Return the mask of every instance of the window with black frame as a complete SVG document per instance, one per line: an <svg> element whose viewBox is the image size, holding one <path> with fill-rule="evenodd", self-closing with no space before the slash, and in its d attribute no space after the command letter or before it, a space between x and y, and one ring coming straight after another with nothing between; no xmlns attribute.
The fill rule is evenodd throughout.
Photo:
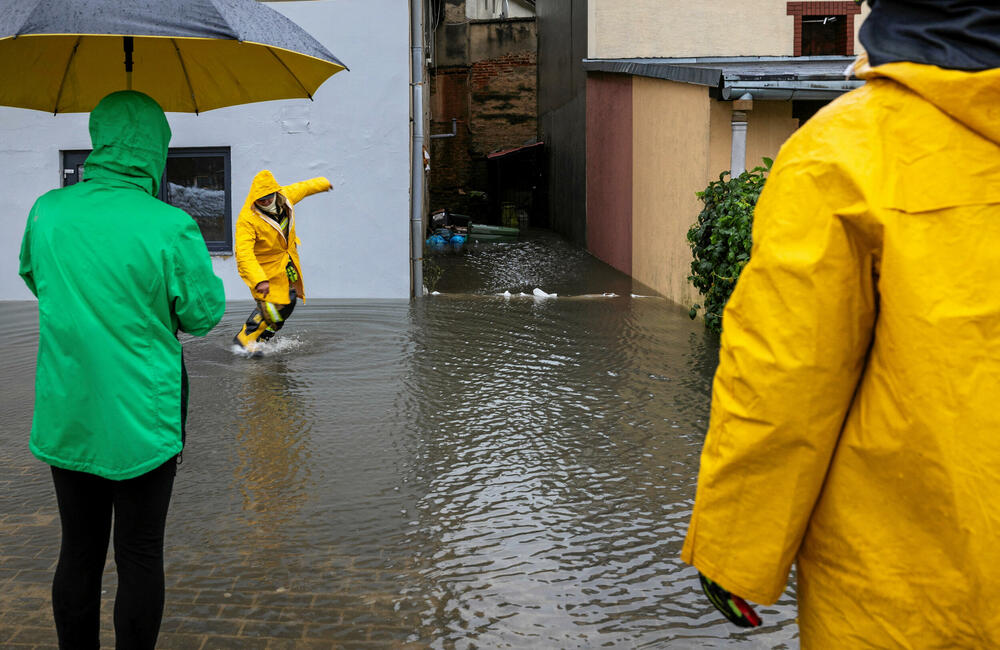
<svg viewBox="0 0 1000 650"><path fill-rule="evenodd" d="M205 147L201 148L178 148L169 150L165 172L161 180L158 198L187 212L198 224L209 250L215 253L233 253L230 157L230 147ZM83 164L90 151L62 151L63 163L63 187L84 180Z"/></svg>

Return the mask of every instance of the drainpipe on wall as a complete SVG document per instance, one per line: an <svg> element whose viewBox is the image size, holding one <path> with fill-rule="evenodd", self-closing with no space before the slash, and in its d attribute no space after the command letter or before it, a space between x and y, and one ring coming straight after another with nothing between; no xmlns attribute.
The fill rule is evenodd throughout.
<svg viewBox="0 0 1000 650"><path fill-rule="evenodd" d="M451 133L433 134L429 136L430 139L451 138L456 137L457 133L457 118L452 118L452 129Z"/></svg>
<svg viewBox="0 0 1000 650"><path fill-rule="evenodd" d="M745 171L747 128L747 117L745 112L741 111L733 111L732 118L732 140L730 174L730 178L736 178Z"/></svg>
<svg viewBox="0 0 1000 650"><path fill-rule="evenodd" d="M747 124L747 111L752 110L753 103L751 94L745 94L740 99L733 102L732 125L732 140L731 155L730 178L736 178L746 170Z"/></svg>
<svg viewBox="0 0 1000 650"><path fill-rule="evenodd" d="M411 155L411 297L423 297L422 253L423 249L423 212L425 179L424 174L424 152L425 146L423 89L424 73L424 13L423 0L410 0L411 18L411 124L412 132Z"/></svg>

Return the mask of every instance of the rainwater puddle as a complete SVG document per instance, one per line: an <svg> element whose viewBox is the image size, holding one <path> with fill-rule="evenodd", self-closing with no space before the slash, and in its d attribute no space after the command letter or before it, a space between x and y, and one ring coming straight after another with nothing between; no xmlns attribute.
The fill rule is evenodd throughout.
<svg viewBox="0 0 1000 650"><path fill-rule="evenodd" d="M233 353L231 339L253 306L248 299L230 303L223 323L204 339L182 338L192 386L188 439L167 525L168 600L163 639L178 627L170 604L193 590L230 599L212 618L294 622L296 638L457 648L798 647L792 600L759 609L766 627L745 633L723 621L702 595L694 571L678 559L691 508L718 344L680 308L655 296L626 277L552 235L541 233L523 243L486 246L437 259L442 271L436 295L413 301L309 301L299 307L261 359ZM5 482L0 507L2 514L56 513L47 468L28 453L37 324L33 303L7 303L0 315L3 328L0 404L0 475L19 479ZM51 522L30 540L54 558L58 550L58 523ZM16 576L3 580L7 594L20 588Z"/></svg>

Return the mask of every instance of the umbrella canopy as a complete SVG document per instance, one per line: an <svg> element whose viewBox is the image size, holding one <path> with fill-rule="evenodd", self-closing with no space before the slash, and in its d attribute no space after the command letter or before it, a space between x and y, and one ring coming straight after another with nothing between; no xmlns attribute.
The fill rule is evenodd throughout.
<svg viewBox="0 0 1000 650"><path fill-rule="evenodd" d="M0 104L53 112L89 112L107 93L130 88L151 96L167 111L196 113L221 107L267 100L310 97L329 76L348 68L322 45L288 18L255 0L6 0L0 7Z"/></svg>

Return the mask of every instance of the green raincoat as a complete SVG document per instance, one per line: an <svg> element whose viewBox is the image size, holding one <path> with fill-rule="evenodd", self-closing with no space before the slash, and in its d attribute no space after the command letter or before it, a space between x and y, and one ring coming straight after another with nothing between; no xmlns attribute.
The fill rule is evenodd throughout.
<svg viewBox="0 0 1000 650"><path fill-rule="evenodd" d="M1000 69L968 72L898 61L873 67L861 56L854 71L868 83L819 112L783 146L757 205L753 227L753 253L724 312L720 362L713 386L711 421L702 456L696 500L682 558L731 592L758 603L771 604L782 594L793 561L797 566L799 621L802 648L1000 648L1000 329L1000 189Z"/></svg>
<svg viewBox="0 0 1000 650"><path fill-rule="evenodd" d="M89 120L93 151L85 163L84 182L46 193L36 201L30 212L20 251L20 274L39 302L39 329L35 405L30 448L36 457L54 466L120 480L140 476L180 453L186 400L181 400L186 381L178 330L203 336L222 318L225 300L222 281L213 274L210 257L197 225L189 215L154 198L164 169L171 130L157 103L141 93L125 91L107 96L93 111Z"/></svg>

